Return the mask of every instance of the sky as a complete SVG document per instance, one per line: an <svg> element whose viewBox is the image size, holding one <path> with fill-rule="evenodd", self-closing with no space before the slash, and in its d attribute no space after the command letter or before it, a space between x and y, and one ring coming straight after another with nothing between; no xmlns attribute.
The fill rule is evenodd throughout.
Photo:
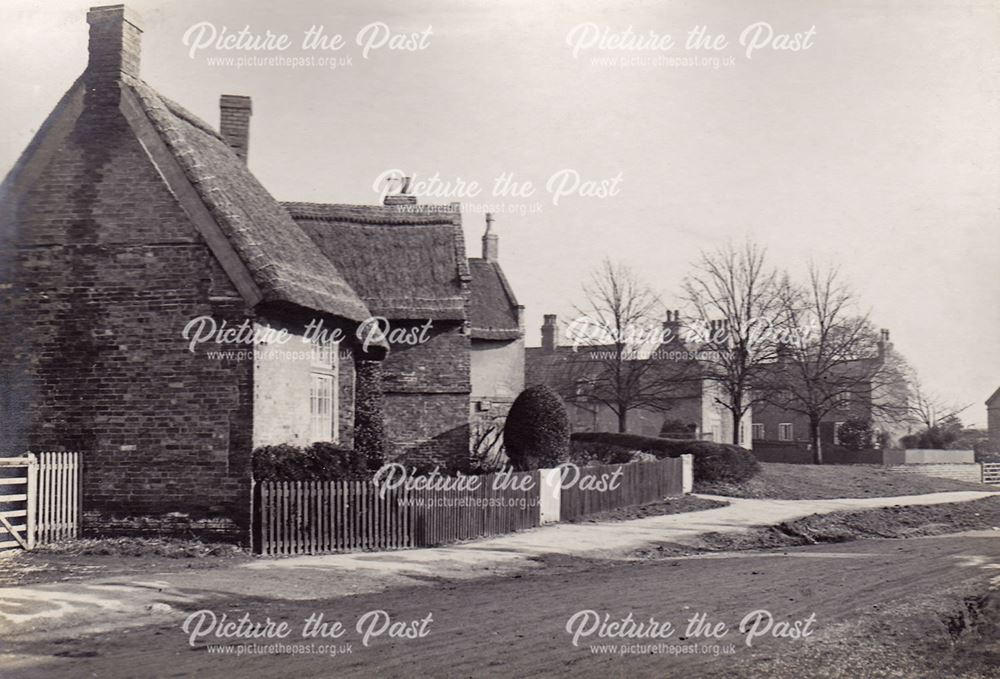
<svg viewBox="0 0 1000 679"><path fill-rule="evenodd" d="M895 347L917 368L925 385L948 401L972 406L962 414L966 423L985 425L985 400L1000 384L1000 36L1000 4L979 0L808 2L793 0L542 2L537 0L307 1L136 0L127 4L142 17L142 79L215 126L221 92L253 97L249 167L278 200L378 203L376 178L393 169L415 177L423 203L462 202L468 254L478 256L485 209L493 208L504 269L526 311L527 343L537 346L543 313L569 318L583 301L582 286L604 257L626 263L661 294L668 308L679 307L679 285L700 251L749 237L767 248L770 262L800 277L810 261L837 265L879 327L889 328ZM6 174L55 103L86 65L86 12L93 0L5 0L0 10L0 172ZM291 46L283 51L194 47L199 23L205 31L286 34ZM345 42L337 51L303 50L303 36L314 25ZM687 46L688 33L697 26L727 43L715 50ZM675 42L670 50L628 49L628 31L663 46L668 34ZM498 194L493 182L504 175L522 190L531 181L530 195ZM246 58L315 58L312 64L246 64ZM748 55L741 33L762 21L758 42Z"/></svg>

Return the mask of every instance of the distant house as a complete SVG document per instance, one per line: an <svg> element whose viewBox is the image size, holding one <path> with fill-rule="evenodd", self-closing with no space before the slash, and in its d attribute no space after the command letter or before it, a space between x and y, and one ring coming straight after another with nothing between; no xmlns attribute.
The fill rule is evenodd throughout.
<svg viewBox="0 0 1000 679"><path fill-rule="evenodd" d="M986 402L987 410L989 441L992 451L1000 451L1000 387L990 397Z"/></svg>
<svg viewBox="0 0 1000 679"><path fill-rule="evenodd" d="M493 292L502 272L467 262L458 209L418 208L412 205L370 206L279 204L248 170L250 99L223 94L217 131L139 79L141 23L129 9L118 5L90 9L89 63L46 120L0 188L0 383L0 450L74 450L84 452L83 499L84 530L111 532L172 530L246 537L250 521L250 456L255 445L325 441L380 447L384 429L386 456L408 462L462 467L469 459L471 393L478 382L477 397L504 399L522 380L517 361L509 359L516 302L505 283L505 297ZM391 336L366 341L373 317L386 319L390 328L426 334L417 343Z"/></svg>
<svg viewBox="0 0 1000 679"><path fill-rule="evenodd" d="M731 443L733 439L732 415L723 405L725 399L717 384L700 376L698 363L688 357L689 349L680 339L680 315L670 311L665 325L670 326L672 341L649 350L649 357L638 359L653 361L650 372L655 371L660 379L670 383L656 407L637 407L627 414L627 432L649 436L682 437ZM566 404L573 431L619 431L618 415L607 405L594 398L589 387L601 372L608 369L606 356L613 346L560 346L559 341L559 323L556 314L547 314L541 328L541 346L526 348L526 384L530 386L540 384L548 385L561 394ZM751 413L747 412L742 419L740 430L740 445L751 446L749 427Z"/></svg>
<svg viewBox="0 0 1000 679"><path fill-rule="evenodd" d="M901 419L904 410L905 394L905 382L901 381L896 389L889 389L887 376L879 370L893 350L888 329L880 332L877 354L843 363L840 370L843 392L838 395L836 404L820 421L820 442L828 444L838 444L839 429L847 421L853 419L871 422L877 434L885 434L892 440L905 433L894 419L885 414L894 409L899 410ZM751 434L755 440L808 443L810 439L809 418L792 404L782 405L782 393L776 393L772 399L755 407ZM767 368L772 378L786 370L788 358L781 358ZM893 399L895 408L890 407L888 399ZM876 376L876 385L870 378Z"/></svg>
<svg viewBox="0 0 1000 679"><path fill-rule="evenodd" d="M501 427L514 400L525 387L523 306L518 303L515 294L500 265L497 234L493 230L493 216L486 214L486 231L482 238L482 257L468 259L471 278L471 294L469 310L469 332L471 340L471 420L473 444L477 445L480 438Z"/></svg>

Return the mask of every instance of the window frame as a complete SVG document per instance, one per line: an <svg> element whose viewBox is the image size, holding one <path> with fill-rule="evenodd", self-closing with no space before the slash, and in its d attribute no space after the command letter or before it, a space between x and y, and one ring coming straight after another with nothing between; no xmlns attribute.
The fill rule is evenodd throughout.
<svg viewBox="0 0 1000 679"><path fill-rule="evenodd" d="M779 423L778 428L778 441L794 441L794 428L793 423L787 422ZM787 436L785 433L787 430Z"/></svg>
<svg viewBox="0 0 1000 679"><path fill-rule="evenodd" d="M312 341L311 346L309 381L309 443L340 443L339 423L340 392L339 385L339 343ZM317 414L316 407L320 394L316 386L321 383L327 383L329 387L329 419L324 425L318 425L320 416L326 417L325 413Z"/></svg>

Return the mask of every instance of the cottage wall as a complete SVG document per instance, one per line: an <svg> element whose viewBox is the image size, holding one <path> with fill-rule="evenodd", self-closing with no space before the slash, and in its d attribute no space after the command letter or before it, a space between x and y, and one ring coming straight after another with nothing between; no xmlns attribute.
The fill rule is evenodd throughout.
<svg viewBox="0 0 1000 679"><path fill-rule="evenodd" d="M208 355L213 348L204 344L191 351L181 334L188 320L205 315L237 326L251 314L119 113L116 103L94 97L85 103L81 88L68 99L26 165L8 182L3 211L0 248L0 374L6 395L0 406L0 449L6 451L75 450L84 453L83 515L85 532L157 531L176 527L231 536L242 536L248 524L253 362L219 360Z"/></svg>
<svg viewBox="0 0 1000 679"><path fill-rule="evenodd" d="M425 467L436 466L463 469L469 462L470 341L458 322L435 322L425 341L417 344L393 344L383 366L384 408L387 444L386 460L405 462L408 466ZM406 323L393 321L393 327L408 328ZM423 321L409 325L423 325Z"/></svg>
<svg viewBox="0 0 1000 679"><path fill-rule="evenodd" d="M472 340L471 345L471 393L473 401L485 399L508 400L515 398L524 388L524 344L523 339L504 342L492 340Z"/></svg>
<svg viewBox="0 0 1000 679"><path fill-rule="evenodd" d="M326 375L329 370L315 366L311 342L307 341L304 329L280 320L268 319L257 324L259 329L285 330L287 339L283 342L276 341L259 345L254 353L254 394L253 447L283 444L307 446L313 442L311 434L310 395L312 375L318 370ZM331 416L336 442L347 447L353 444L353 424L355 379L353 353L345 341L336 350L335 376L337 408L335 417Z"/></svg>

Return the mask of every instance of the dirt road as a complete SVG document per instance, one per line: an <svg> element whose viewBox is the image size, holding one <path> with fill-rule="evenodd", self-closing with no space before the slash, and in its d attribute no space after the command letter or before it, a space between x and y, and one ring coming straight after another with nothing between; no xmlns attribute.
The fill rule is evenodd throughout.
<svg viewBox="0 0 1000 679"><path fill-rule="evenodd" d="M247 612L254 622L285 621L292 631L288 639L251 641L262 646L279 642L300 652L275 655L210 654L204 637L192 648L179 622L53 642L9 642L2 677L297 677L608 677L809 676L988 677L999 658L995 599L973 598L1000 584L1000 541L994 531L933 538L866 541L790 549L784 552L727 554L615 564L567 558L525 575L468 581L442 581L433 587L409 587L333 600L297 601L221 597L195 605L235 619ZM674 624L673 635L663 640L607 638L583 634L575 647L566 621L583 610L618 620L632 613L634 621ZM757 637L750 648L736 628L745 615L766 608L777 621L798 621L808 639ZM302 622L314 613L324 613L324 622L341 621L346 629L339 639L302 639ZM696 638L684 629L690 617L701 612L709 624L726 623L729 632L719 640ZM356 627L360 618L373 634L366 648ZM364 615L371 611L385 611L399 627L384 626L381 614ZM586 633L590 614L579 614L580 632ZM694 647L696 652L675 656L676 649ZM388 638L391 630L417 638Z"/></svg>

